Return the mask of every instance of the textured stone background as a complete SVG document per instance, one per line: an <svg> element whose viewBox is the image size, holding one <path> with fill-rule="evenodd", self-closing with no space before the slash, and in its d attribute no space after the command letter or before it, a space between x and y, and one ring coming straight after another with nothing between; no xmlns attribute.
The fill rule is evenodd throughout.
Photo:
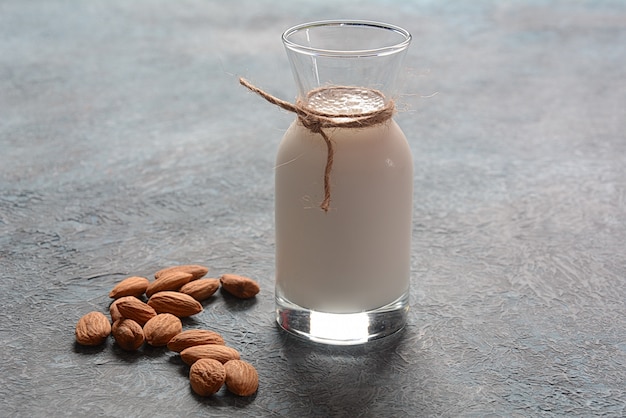
<svg viewBox="0 0 626 418"><path fill-rule="evenodd" d="M626 4L619 1L351 1L126 1L2 0L0 8L0 416L229 416L327 417L626 415ZM296 92L279 37L285 28L306 21L341 17L374 19L402 25L415 35L408 57L400 123L410 140L415 160L414 248L410 322L399 337L363 347L329 348L306 344L280 333L273 324L273 161L278 141L293 117L256 98L236 83L242 75L278 96L291 100ZM108 313L110 287L127 275L151 275L163 266L197 262L211 267L211 276L231 271L252 276L263 285L257 300L240 303L218 293L185 327L214 328L258 368L262 381L257 395L247 400L223 392L205 400L192 395L180 358L165 350L146 348L136 354L124 353L111 342L89 350L73 344L76 319L92 309Z"/></svg>

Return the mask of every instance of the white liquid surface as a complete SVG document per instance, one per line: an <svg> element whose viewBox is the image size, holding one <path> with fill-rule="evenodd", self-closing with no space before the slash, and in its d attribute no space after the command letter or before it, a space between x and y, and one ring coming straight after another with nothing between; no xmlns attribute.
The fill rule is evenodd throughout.
<svg viewBox="0 0 626 418"><path fill-rule="evenodd" d="M367 113L376 111L384 107L385 103L384 98L380 93L368 89L352 88L338 90L324 89L312 95L308 99L308 106L317 110L337 114L343 114L347 113L352 114Z"/></svg>
<svg viewBox="0 0 626 418"><path fill-rule="evenodd" d="M339 313L355 313L378 308L392 302L407 292L409 288L413 175L411 152L405 137L395 121L390 120L372 127L357 129L336 128L325 131L334 143L335 157L331 177L331 196L330 209L327 213L319 208L324 192L323 179L327 153L326 145L320 135L313 134L296 120L287 131L279 148L276 165L276 281L278 296L304 308L322 312ZM348 109L358 112L379 108L382 104L369 101L367 96L340 98L327 107L321 99L315 105L318 109L342 114Z"/></svg>

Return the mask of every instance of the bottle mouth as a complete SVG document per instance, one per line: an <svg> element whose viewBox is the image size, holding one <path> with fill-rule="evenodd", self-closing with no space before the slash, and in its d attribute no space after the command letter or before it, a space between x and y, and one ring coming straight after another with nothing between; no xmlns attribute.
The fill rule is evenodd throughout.
<svg viewBox="0 0 626 418"><path fill-rule="evenodd" d="M390 55L406 50L412 39L411 35L407 30L394 25L372 21L356 20L327 20L300 24L287 29L282 35L282 40L286 48L299 53L316 56L333 57L370 57Z"/></svg>

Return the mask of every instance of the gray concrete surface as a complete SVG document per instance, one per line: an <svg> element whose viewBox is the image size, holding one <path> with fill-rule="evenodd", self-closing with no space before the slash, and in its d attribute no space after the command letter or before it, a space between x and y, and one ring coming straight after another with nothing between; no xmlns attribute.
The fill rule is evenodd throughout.
<svg viewBox="0 0 626 418"><path fill-rule="evenodd" d="M298 2L240 1L126 1L2 0L0 8L0 416L106 416L115 417L246 416L309 417L518 416L626 416L626 45L626 3L617 1L334 1ZM406 27L415 37L407 58L402 112L396 118L408 136L416 160L411 307L409 325L399 337L362 347L332 348L311 345L282 334L273 324L273 164L277 144L293 116L267 104L236 84L242 75L279 97L293 99L295 88L280 40L281 31L294 24L328 18L376 19ZM166 350L145 348L135 355L122 352L111 340L101 348L87 349L74 345L74 326L79 317L90 310L108 311L110 287L127 275L150 275L165 265L194 262L209 266L213 276L232 271L256 278L263 287L256 300L240 303L220 293L206 303L204 313L185 321L185 328L213 328L259 370L261 381L257 395L240 399L223 391L207 400L192 395L181 359Z"/></svg>

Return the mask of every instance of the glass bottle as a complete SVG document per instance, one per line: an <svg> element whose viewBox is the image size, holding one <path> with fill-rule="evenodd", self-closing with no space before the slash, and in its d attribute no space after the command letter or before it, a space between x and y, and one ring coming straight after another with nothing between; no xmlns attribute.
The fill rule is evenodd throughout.
<svg viewBox="0 0 626 418"><path fill-rule="evenodd" d="M395 80L412 37L406 30L392 25L366 21L322 21L295 26L284 32L282 38L298 89L298 104L331 121L321 128L298 117L285 133L277 154L275 177L276 273L276 320L287 331L317 342L342 345L362 343L398 332L406 322L409 293L413 189L413 164L410 148L402 131L393 119L383 113L393 107ZM383 117L361 123L359 117L372 114Z"/></svg>

